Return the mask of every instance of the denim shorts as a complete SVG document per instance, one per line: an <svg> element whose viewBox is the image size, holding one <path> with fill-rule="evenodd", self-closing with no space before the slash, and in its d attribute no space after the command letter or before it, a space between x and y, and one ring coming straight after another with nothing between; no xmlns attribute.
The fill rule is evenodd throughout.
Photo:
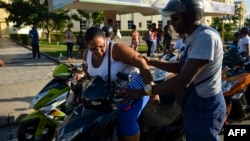
<svg viewBox="0 0 250 141"><path fill-rule="evenodd" d="M139 99L134 101L131 101L132 105L127 104L123 103L118 105L119 110L117 123L116 124L116 135L117 137L126 136L131 136L135 135L140 131L139 126L137 122L137 120L143 109L145 107L149 100L149 96L144 96ZM138 89L143 88L145 84L144 83L142 77L138 74L131 82L127 87L130 88ZM129 107L131 108L126 108ZM125 109L127 110L124 110Z"/></svg>
<svg viewBox="0 0 250 141"><path fill-rule="evenodd" d="M222 91L214 96L209 97L205 98L198 96L196 91L194 87L189 93L187 97L186 102L182 110L182 114L184 122L184 129L186 133L186 135L187 141L220 141L219 134L224 123L224 122L226 115L226 105Z"/></svg>

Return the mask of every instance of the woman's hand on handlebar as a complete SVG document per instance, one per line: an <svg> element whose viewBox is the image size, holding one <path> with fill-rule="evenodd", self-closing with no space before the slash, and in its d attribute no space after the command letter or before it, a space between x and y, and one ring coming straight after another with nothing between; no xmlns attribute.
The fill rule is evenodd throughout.
<svg viewBox="0 0 250 141"><path fill-rule="evenodd" d="M126 104L127 103L131 100L134 99L138 99L145 95L146 95L146 94L143 89L134 89L122 88L122 90L121 88L117 94L118 95L119 95L123 96L123 100Z"/></svg>

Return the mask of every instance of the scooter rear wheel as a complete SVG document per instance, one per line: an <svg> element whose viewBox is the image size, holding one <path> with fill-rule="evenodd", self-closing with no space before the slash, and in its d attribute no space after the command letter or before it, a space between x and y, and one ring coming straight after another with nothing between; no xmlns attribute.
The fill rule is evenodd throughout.
<svg viewBox="0 0 250 141"><path fill-rule="evenodd" d="M17 132L17 136L18 140L23 141L33 141L35 139L35 135L34 135L36 131L37 127L39 123L39 119L32 119L34 120L29 120L22 123L20 125Z"/></svg>
<svg viewBox="0 0 250 141"><path fill-rule="evenodd" d="M52 139L53 136L55 131L55 127L49 126L51 125L46 125L44 129L43 130L42 135L40 137L36 137L35 134L36 131L39 123L39 119L31 119L33 120L28 120L22 123L21 124L18 129L17 133L17 137L19 141L31 141L38 140L43 141L48 140L48 141Z"/></svg>

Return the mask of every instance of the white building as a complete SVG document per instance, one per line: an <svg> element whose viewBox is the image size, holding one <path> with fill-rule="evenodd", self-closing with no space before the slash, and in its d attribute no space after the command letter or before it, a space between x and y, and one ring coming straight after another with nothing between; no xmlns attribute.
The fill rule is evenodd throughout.
<svg viewBox="0 0 250 141"><path fill-rule="evenodd" d="M157 27L164 27L162 26L166 25L167 19L169 19L169 18L159 15L143 16L142 14L138 13L133 13L129 14L125 14L119 15L117 13L116 18L116 27L120 29L122 31L126 31L131 30L132 25L134 24L137 26L137 30L147 30L147 25L149 25L153 23L156 23ZM74 25L73 29L71 30L76 31L81 31L79 30L85 31L87 28L87 24L86 20L82 19L84 20L80 22L78 21L72 21ZM102 25L99 26L103 26L103 23Z"/></svg>
<svg viewBox="0 0 250 141"><path fill-rule="evenodd" d="M131 30L132 23L133 24L137 25L137 30L146 30L148 25L152 23L156 23L157 27L164 27L166 24L167 20L169 20L169 17L165 17L160 15L157 15L145 16L139 13L133 13L129 14L116 14L116 26L122 31L126 31ZM234 11L234 7L233 3L237 4L239 3L244 5L244 2L234 2L234 0L206 0L205 7L205 16L201 20L201 22L205 24L210 25L213 23L212 18L212 16L222 16L230 14ZM78 22L74 23L74 31L86 30L87 26L86 25L86 21L83 20L82 22ZM242 12L242 14L246 12L244 8L244 6L240 6L243 7ZM240 22L244 24L244 21Z"/></svg>
<svg viewBox="0 0 250 141"><path fill-rule="evenodd" d="M156 26L159 27L163 28L166 24L167 19L169 19L169 18L159 15L143 16L142 14L138 13L131 13L133 14L117 15L116 16L116 23L117 27L121 29L122 30L131 30L132 24L135 24L137 26L137 30L147 30L147 26L153 23L156 23Z"/></svg>
<svg viewBox="0 0 250 141"><path fill-rule="evenodd" d="M139 13L133 13L129 14L116 14L116 26L122 31L126 31L131 30L132 23L136 25L138 30L146 30L148 25L152 23L156 23L157 27L164 27L169 19L168 17L164 17L160 15L157 15L145 16ZM207 3L205 9L209 10L205 12L209 13L208 14L205 18L202 19L202 23L204 23L210 25L212 22L211 12L215 12L213 16L222 16L221 12L225 12L227 13L229 11L224 11L226 8L226 10L229 8L224 5L223 7L223 4L232 4L235 2L232 0L205 0L211 2L211 1L215 2L215 3L211 4L212 3ZM77 32L81 30L84 31L87 29L87 24L85 19L83 18L82 22L74 21L73 20L74 26L72 30ZM28 33L27 29L31 29L29 28L24 29L26 30L20 29L13 29L10 22L9 31L9 33ZM3 32L3 28L1 26L1 34L5 34ZM78 5L78 2L73 4ZM214 5L217 2L218 5ZM2 21L0 17L0 22ZM5 17L1 18L4 19L4 18ZM244 10L243 13L245 12ZM102 26L104 25L99 25Z"/></svg>

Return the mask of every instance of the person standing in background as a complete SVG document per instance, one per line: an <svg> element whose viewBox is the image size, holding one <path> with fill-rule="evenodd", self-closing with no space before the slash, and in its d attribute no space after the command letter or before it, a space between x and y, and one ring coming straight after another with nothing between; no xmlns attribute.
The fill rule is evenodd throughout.
<svg viewBox="0 0 250 141"><path fill-rule="evenodd" d="M108 19L107 24L108 22L108 26L111 26L113 29L113 34L111 40L115 41L116 34L117 32L117 28L115 27L113 19Z"/></svg>
<svg viewBox="0 0 250 141"><path fill-rule="evenodd" d="M167 22L167 24L168 25L164 26L164 42L163 40L164 48L164 53L169 50L172 39L172 34L171 23L169 19Z"/></svg>
<svg viewBox="0 0 250 141"><path fill-rule="evenodd" d="M242 27L240 31L240 34L241 38L238 43L239 49L239 53L242 54L246 53L247 57L247 62L249 59L250 53L249 49L250 51L250 37L248 35L249 31L250 31L248 27Z"/></svg>
<svg viewBox="0 0 250 141"><path fill-rule="evenodd" d="M69 60L73 60L74 59L73 56L73 52L74 38L75 38L73 33L71 29L73 27L73 23L69 23L67 26L67 28L65 32L66 41L67 49L67 56Z"/></svg>
<svg viewBox="0 0 250 141"><path fill-rule="evenodd" d="M161 27L158 27L157 32L157 52L160 53L162 49L163 49L161 44L163 33L163 32Z"/></svg>
<svg viewBox="0 0 250 141"><path fill-rule="evenodd" d="M133 24L132 26L132 30L133 30L131 34L131 48L137 51L138 51L138 47L140 44L140 35L138 31L136 29L136 25Z"/></svg>
<svg viewBox="0 0 250 141"><path fill-rule="evenodd" d="M156 24L154 23L152 23L152 32L151 37L153 42L151 48L151 52L150 57L155 57L155 53L157 46L157 31Z"/></svg>
<svg viewBox="0 0 250 141"><path fill-rule="evenodd" d="M113 28L111 26L105 25L107 26L103 26L101 30L102 30L106 38L106 40L111 41L112 41L113 36L114 32L113 34Z"/></svg>
<svg viewBox="0 0 250 141"><path fill-rule="evenodd" d="M87 46L85 42L85 36L84 38L83 33L81 30L76 38L77 40L76 41L76 45L78 49L79 53L79 57L82 58L83 51L87 48Z"/></svg>
<svg viewBox="0 0 250 141"><path fill-rule="evenodd" d="M148 25L148 31L146 31L143 37L143 41L144 39L146 43L148 48L147 49L147 57L149 57L151 53L151 48L153 43L152 38L152 25Z"/></svg>
<svg viewBox="0 0 250 141"><path fill-rule="evenodd" d="M238 48L238 43L240 39L240 32L238 31L234 33L234 38L231 46L229 47L234 48L238 49L236 48Z"/></svg>
<svg viewBox="0 0 250 141"><path fill-rule="evenodd" d="M31 40L31 44L32 48L33 59L36 59L36 57L41 58L40 54L39 45L39 37L37 29L35 25L34 25L30 31L29 32L29 36Z"/></svg>
<svg viewBox="0 0 250 141"><path fill-rule="evenodd" d="M184 57L185 47L186 47L185 43L187 36L187 34L184 33L180 34L179 35L180 39L177 40L174 45L170 47L170 49L165 53L171 56L171 54L175 53L173 52L177 50L178 50L178 56L177 60L179 60L183 55ZM160 56L159 59L160 59L166 54L164 54Z"/></svg>

